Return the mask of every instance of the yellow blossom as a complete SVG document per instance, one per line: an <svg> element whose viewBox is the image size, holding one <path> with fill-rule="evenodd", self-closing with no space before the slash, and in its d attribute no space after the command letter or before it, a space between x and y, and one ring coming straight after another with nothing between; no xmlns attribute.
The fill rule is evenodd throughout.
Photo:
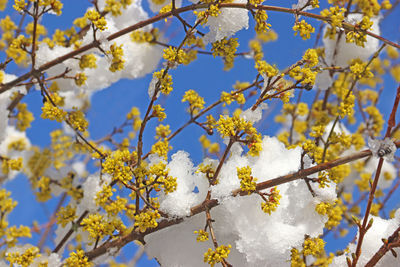
<svg viewBox="0 0 400 267"><path fill-rule="evenodd" d="M106 52L112 55L112 60L111 65L109 68L110 71L113 72L119 71L123 69L124 67L125 60L123 57L124 53L122 47L123 46L122 44L118 46L116 43L115 43L110 46L110 50Z"/></svg>
<svg viewBox="0 0 400 267"><path fill-rule="evenodd" d="M259 9L255 14L254 18L256 22L255 29L256 33L262 33L267 32L270 28L271 25L270 24L266 22L268 18L268 16L265 10L263 10Z"/></svg>
<svg viewBox="0 0 400 267"><path fill-rule="evenodd" d="M261 203L261 207L264 212L270 214L277 209L277 208L279 204L279 200L280 200L282 196L279 194L279 190L275 189L277 188L275 187L271 189L269 193L267 193L268 199L267 197L266 201Z"/></svg>
<svg viewBox="0 0 400 267"><path fill-rule="evenodd" d="M173 84L172 80L172 76L165 70L161 70L157 72L154 72L152 77L158 79L159 89L164 95L169 95L173 88L172 85Z"/></svg>
<svg viewBox="0 0 400 267"><path fill-rule="evenodd" d="M235 56L235 54L239 45L237 38L233 38L227 39L225 38L221 40L213 43L212 44L213 57L220 56L224 58L224 70L228 70L232 68Z"/></svg>
<svg viewBox="0 0 400 267"><path fill-rule="evenodd" d="M212 267L217 263L219 263L225 260L228 256L230 252L231 245L226 246L224 245L219 245L215 250L215 251L210 248L208 250L204 255L204 262L210 264L211 267Z"/></svg>
<svg viewBox="0 0 400 267"><path fill-rule="evenodd" d="M304 20L300 20L302 21L296 23L293 27L294 32L295 30L295 35L299 34L302 38L304 40L310 39L311 35L311 33L314 33L315 31L314 27L313 27Z"/></svg>
<svg viewBox="0 0 400 267"><path fill-rule="evenodd" d="M76 252L72 252L70 253L68 258L65 261L65 266L68 267L90 267L94 265L88 260L88 259L85 255L84 251L83 250L79 250Z"/></svg>
<svg viewBox="0 0 400 267"><path fill-rule="evenodd" d="M197 234L197 239L196 237L197 242L203 242L208 240L209 239L209 235L208 232L205 231L201 229L197 231L194 231L195 234Z"/></svg>
<svg viewBox="0 0 400 267"><path fill-rule="evenodd" d="M41 256L37 247L31 247L27 249L22 253L21 252L17 252L7 253L6 256L6 260L10 262L10 266L19 265L23 267L27 267L31 265L33 263L34 259Z"/></svg>
<svg viewBox="0 0 400 267"><path fill-rule="evenodd" d="M60 122L64 121L67 115L67 112L53 105L50 101L46 101L43 106L42 108L42 112L41 117L44 119L57 120L55 121Z"/></svg>
<svg viewBox="0 0 400 267"><path fill-rule="evenodd" d="M85 17L93 23L99 30L103 31L107 28L106 25L107 24L105 18L100 15L96 10L89 10L85 13Z"/></svg>
<svg viewBox="0 0 400 267"><path fill-rule="evenodd" d="M154 105L153 108L152 116L155 117L157 117L159 121L163 121L166 117L166 115L164 111L165 109L160 106L162 105Z"/></svg>
<svg viewBox="0 0 400 267"><path fill-rule="evenodd" d="M154 210L147 210L144 212L139 213L141 214L135 215L135 221L134 226L139 228L140 233L141 232L145 232L148 228L154 228L158 226L158 224L156 220L160 218L160 215L157 210L153 211Z"/></svg>
<svg viewBox="0 0 400 267"><path fill-rule="evenodd" d="M194 115L196 115L200 110L204 108L204 103L205 105L204 98L200 96L199 96L197 92L193 90L189 90L187 91L186 91L182 99L182 102L189 102L190 106L189 108L189 112Z"/></svg>
<svg viewBox="0 0 400 267"><path fill-rule="evenodd" d="M237 169L237 175L240 181L240 186L241 190L248 193L249 194L256 190L256 184L257 178L252 177L251 174L252 169L248 166L240 168L238 166Z"/></svg>

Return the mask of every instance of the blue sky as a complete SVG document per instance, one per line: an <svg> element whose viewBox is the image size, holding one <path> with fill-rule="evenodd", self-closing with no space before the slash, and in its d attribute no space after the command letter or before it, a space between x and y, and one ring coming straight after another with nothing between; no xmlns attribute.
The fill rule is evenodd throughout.
<svg viewBox="0 0 400 267"><path fill-rule="evenodd" d="M236 58L235 67L229 72L223 71L223 63L221 59L205 55L199 55L197 61L189 65L172 71L174 82L174 90L171 96L165 99L166 106L167 118L163 124L170 124L172 129L176 129L190 118L185 112L186 106L181 103L181 99L185 91L189 89L196 89L205 99L206 103L210 104L218 99L222 90L230 91L233 84L237 81L252 81L256 74L252 61L244 58ZM121 80L109 88L95 94L92 98L92 106L87 116L90 122L90 131L94 139L101 137L112 131L113 127L123 122L126 114L132 106L138 106L143 114L148 103L147 89L152 76L148 76L135 80ZM290 15L273 12L269 12L269 22L280 37L278 41L265 44L264 48L265 58L269 63L276 64L279 68L283 68L295 62L301 57L305 50L313 45L315 40L304 41L298 36L294 36L292 29L294 17ZM55 201L35 206L35 198L30 192L30 187L24 176L19 176L4 187L12 191L13 198L19 201L19 205L9 218L11 224L23 224L30 225L34 219L44 223L54 209ZM32 143L41 146L48 145L50 141L48 133L52 129L59 127L58 123L41 120L40 115L42 100L39 92L34 92L24 99L34 113L36 119L33 123L32 128L27 131ZM63 13L61 17L46 15L42 22L51 33L57 28L66 29L70 27L73 19L82 16L89 5L89 1L75 0L64 0ZM173 151L184 150L189 152L196 164L202 159L201 147L196 138L204 132L197 126L191 125L172 141ZM399 42L400 38L399 23L400 12L398 7L381 25L381 35L393 41ZM392 104L393 99L391 94L396 88L396 83L388 76L385 80L385 87L394 89L386 91L378 106L387 115ZM247 41L254 36L253 25L252 21L248 30L243 30L237 33L240 43L239 51L248 51ZM279 103L268 119L261 126L261 132L266 135L274 135L279 127L273 121L273 114L279 111ZM173 23L171 27L165 32L165 36L174 44L179 44L182 34L176 34L178 23ZM153 140L154 133L150 130L145 133L145 152L149 147ZM19 16L17 12L13 10L10 3L4 14L0 13L1 18L6 14L14 18ZM138 266L159 266L155 261L147 261L144 257ZM122 257L131 257L134 249L132 245L124 250ZM333 251L344 243L331 242L327 248ZM272 5L280 5L283 1L269 0L267 4ZM311 101L315 92L308 92L305 99ZM25 73L22 69L14 68L14 75ZM320 23L308 20L318 29ZM150 122L148 129L154 128L156 122ZM147 7L147 3L144 3L145 8L151 13Z"/></svg>

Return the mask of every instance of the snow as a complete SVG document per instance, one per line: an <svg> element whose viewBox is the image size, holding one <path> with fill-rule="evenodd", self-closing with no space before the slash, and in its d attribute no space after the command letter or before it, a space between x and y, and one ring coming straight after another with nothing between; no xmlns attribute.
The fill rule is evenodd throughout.
<svg viewBox="0 0 400 267"><path fill-rule="evenodd" d="M207 23L204 25L209 26L210 31L205 35L203 39L206 44L212 42L218 41L224 38L228 38L232 36L241 29L248 29L248 20L249 22L248 12L246 9L232 8L222 8L220 14L216 17L209 17ZM235 0L231 3L247 3L247 0Z"/></svg>
<svg viewBox="0 0 400 267"><path fill-rule="evenodd" d="M336 42L337 44L337 35L334 39L324 38L323 41L325 49L325 57L328 66L334 65L332 66L346 67L351 59L355 59L358 58L364 61L368 60L378 49L379 45L379 40L370 36L367 36L367 42L365 43L365 47L360 47L353 43L346 43L346 39L344 33L338 43L337 51L335 57L334 57ZM380 34L379 26L379 22L380 18L371 18L371 21L373 21L372 29L370 31L378 35ZM360 21L362 17L360 14L350 14L348 17L348 22L354 24ZM323 35L325 35L328 26L326 26L323 31Z"/></svg>
<svg viewBox="0 0 400 267"><path fill-rule="evenodd" d="M95 38L101 42L101 47L103 51L109 50L109 46L115 42L118 46L123 45L125 65L123 70L114 73L109 71L110 59L110 55L104 55L100 49L95 48L85 52L95 54L97 61L97 68L93 69L89 68L82 70L79 67L79 61L75 59L69 59L47 70L46 72L48 76L59 75L69 68L68 76L72 77L81 72L85 73L87 77L85 84L79 87L75 83L74 79L58 79L56 80L60 89L60 95L66 97L67 109L74 107L80 108L84 106L85 100L89 99L93 93L106 88L122 79L136 79L142 77L155 70L162 56L162 47L145 43L136 43L131 40L128 33L112 41L106 41L108 36L138 22L147 19L148 15L143 9L141 5L141 1L135 1L126 9L122 9L122 15L115 17L108 13L105 17L107 24L107 28L104 32L97 31ZM37 53L37 64L41 65L61 56L73 51L75 49L56 46L51 50L46 44L40 44ZM93 31L89 30L83 38L82 45L88 44L93 41ZM140 29L144 31L150 31L153 27L149 25ZM99 7L104 7L106 1L99 1Z"/></svg>
<svg viewBox="0 0 400 267"><path fill-rule="evenodd" d="M335 186L331 184L328 188L320 189L313 185L318 197L314 198L302 180L277 186L282 198L278 207L271 215L264 213L261 209L262 199L254 193L248 196L232 197L231 191L240 187L236 167L250 166L254 177L258 178L258 182L263 182L282 175L297 171L300 166L300 160L301 152L300 148L288 150L276 138L264 137L263 142L263 149L258 157L249 157L242 154L243 150L236 143L232 148L232 153L222 167L219 177L219 183L211 188L211 197L218 200L219 205L210 211L214 221L213 225L219 244L232 244L232 249L228 261L235 266L275 266L286 262L290 257L290 251L292 247L301 245L306 234L312 237L316 237L322 234L327 217L319 215L315 210L315 206L322 201L334 202L336 198ZM164 266L184 266L188 261L193 266L204 266L203 253L211 246L209 242L196 242L196 235L192 232L204 228L206 221L204 213L187 218L181 223L151 234L145 237L146 244L145 249L149 257L155 257ZM195 174L193 166L188 153L180 151L172 156L172 160L168 165L170 175L178 177L178 190L160 198L161 210L176 218L190 215L190 207L202 203L209 188L204 174ZM217 163L208 159L203 164ZM197 186L198 194L193 191Z"/></svg>

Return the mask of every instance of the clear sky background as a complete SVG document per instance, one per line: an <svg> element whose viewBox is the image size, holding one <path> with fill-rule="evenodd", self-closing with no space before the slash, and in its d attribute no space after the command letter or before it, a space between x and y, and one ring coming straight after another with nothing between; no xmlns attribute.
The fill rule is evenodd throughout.
<svg viewBox="0 0 400 267"><path fill-rule="evenodd" d="M198 60L188 66L182 66L172 72L174 84L174 91L168 98L160 99L161 104L164 100L166 104L167 119L162 124L170 124L172 130L176 129L189 119L189 115L185 112L186 106L180 102L184 93L187 89L194 89L204 97L207 105L219 99L221 90L230 91L233 84L237 81L252 81L256 75L252 60L241 58L235 59L235 67L229 72L223 71L223 63L221 59L206 55L198 55ZM121 80L109 88L96 93L92 98L92 106L87 115L90 123L90 130L92 138L97 139L111 132L113 128L123 122L127 113L133 106L137 106L143 114L148 104L147 88L151 79L151 74L135 80ZM273 12L268 12L269 22L274 30L278 33L279 39L275 42L265 44L264 51L266 61L277 66L282 69L296 62L303 54L306 49L312 47L315 41L316 33L311 40L304 41L298 36L294 36L292 28L295 19L292 15ZM12 192L12 197L20 203L9 218L11 224L31 225L34 220L40 223L46 222L53 211L56 201L50 201L44 204L36 204L35 198L25 177L19 176L4 186ZM39 92L33 92L24 99L36 118L31 128L26 131L33 145L45 146L50 143L49 132L53 129L60 127L58 123L40 119L42 100ZM59 17L51 15L46 15L41 23L47 27L51 34L56 28L65 29L71 27L73 19L82 16L90 5L89 1L81 0L64 0L63 14ZM195 164L199 163L203 156L201 146L197 139L204 131L196 125L191 125L186 129L171 143L173 150L170 155L179 150L184 150L189 152ZM381 23L381 35L393 41L400 42L400 7ZM267 119L262 121L260 127L263 135L274 135L279 128L273 121L274 116L280 109L280 105L277 101L270 104L270 114ZM393 92L397 86L389 76L385 80L385 94L378 106L387 115L393 103ZM169 23L169 27L161 26L162 22L157 24L171 44L179 44L183 37L180 25L175 22ZM249 29L238 32L234 37L238 37L240 43L239 52L248 51L248 40L254 36L254 23L250 20ZM145 147L144 151L148 151L154 139L154 132L149 129L154 129L156 122L151 122L145 133ZM269 0L264 4L273 5L283 5L289 7L297 1L287 1ZM328 242L328 250L333 251L344 248L346 243ZM11 0L4 14L0 13L1 18L8 14L14 19L20 15L11 8ZM135 247L131 245L123 250L121 257L130 258L134 253ZM138 266L159 266L154 260L150 261L143 257ZM306 92L304 100L312 100L315 92ZM307 20L318 30L320 23L309 19ZM15 75L23 74L26 70L15 68ZM148 4L144 2L145 10L152 16ZM215 136L212 141L221 141L219 137ZM194 16L189 14L185 16L193 20ZM217 111L223 109L218 106ZM353 235L348 235L350 240ZM323 2L322 7L327 5Z"/></svg>

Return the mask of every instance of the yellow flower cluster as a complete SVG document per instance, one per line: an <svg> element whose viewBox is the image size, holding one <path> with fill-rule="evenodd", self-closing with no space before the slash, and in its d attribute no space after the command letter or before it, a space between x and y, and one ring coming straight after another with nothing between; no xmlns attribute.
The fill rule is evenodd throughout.
<svg viewBox="0 0 400 267"><path fill-rule="evenodd" d="M319 0L311 0L310 3L313 8L319 8Z"/></svg>
<svg viewBox="0 0 400 267"><path fill-rule="evenodd" d="M51 197L51 191L49 186L50 186L51 179L49 177L43 176L35 183L35 186L38 190L35 194L37 198L38 202L44 202L50 199Z"/></svg>
<svg viewBox="0 0 400 267"><path fill-rule="evenodd" d="M367 68L367 63L364 62L358 59L355 59L354 61L353 59L350 65L350 70L353 75L358 79L363 78L370 78L374 76L372 72L371 71L369 65Z"/></svg>
<svg viewBox="0 0 400 267"><path fill-rule="evenodd" d="M249 194L255 191L256 189L256 184L257 178L254 178L251 174L252 171L250 167L248 166L240 168L238 166L237 169L237 175L240 181L240 186L241 190L248 193Z"/></svg>
<svg viewBox="0 0 400 267"><path fill-rule="evenodd" d="M163 121L166 118L165 109L160 106L162 105L154 105L153 108L152 116L155 117L157 117L159 121Z"/></svg>
<svg viewBox="0 0 400 267"><path fill-rule="evenodd" d="M27 142L25 138L20 138L13 141L8 144L7 149L10 150L22 151L26 149L27 147Z"/></svg>
<svg viewBox="0 0 400 267"><path fill-rule="evenodd" d="M31 40L23 35L19 35L18 37L13 39L8 48L6 51L7 56L12 58L17 64L24 64L27 59L27 52L23 49L21 48L26 47L27 47L31 44Z"/></svg>
<svg viewBox="0 0 400 267"><path fill-rule="evenodd" d="M351 171L351 169L349 165L348 164L344 164L332 168L328 170L329 178L329 179L337 184L343 181L343 179L349 175Z"/></svg>
<svg viewBox="0 0 400 267"><path fill-rule="evenodd" d="M9 213L14 209L17 204L18 203L11 198L10 197L11 193L4 189L0 189L0 208L1 214L4 214Z"/></svg>
<svg viewBox="0 0 400 267"><path fill-rule="evenodd" d="M355 98L355 97L353 93L351 91L350 94L346 97L343 100L340 104L339 106L338 115L342 118L344 118L346 115L350 117L354 114L354 108L355 102L354 104Z"/></svg>
<svg viewBox="0 0 400 267"><path fill-rule="evenodd" d="M212 179L214 177L215 171L215 166L214 166L211 164L207 164L201 163L197 168L196 173L201 173L205 174L208 179ZM215 180L213 184L218 184L218 180Z"/></svg>
<svg viewBox="0 0 400 267"><path fill-rule="evenodd" d="M279 200L280 200L282 196L279 194L279 190L275 189L277 188L275 187L270 190L271 191L267 194L268 196L268 201L262 202L261 205L263 212L270 214L277 209L277 208L279 204Z"/></svg>
<svg viewBox="0 0 400 267"><path fill-rule="evenodd" d="M163 57L164 59L169 61L170 62L178 64L182 64L184 62L184 58L187 57L187 56L184 50L180 49L179 50L175 47L170 46L162 51L164 51Z"/></svg>
<svg viewBox="0 0 400 267"><path fill-rule="evenodd" d="M77 110L75 107L74 110L69 113L68 115L68 119L74 128L75 129L82 132L86 131L86 130L88 126L88 122L85 117L83 112L81 110Z"/></svg>
<svg viewBox="0 0 400 267"><path fill-rule="evenodd" d="M197 231L194 231L194 234L197 234L197 237L196 238L197 242L204 242L208 240L209 238L209 233L201 229Z"/></svg>
<svg viewBox="0 0 400 267"><path fill-rule="evenodd" d="M167 159L167 157L168 151L172 149L171 145L170 147L168 139L165 138L164 140L159 140L154 144L152 145L151 152L152 154L156 154L165 159Z"/></svg>
<svg viewBox="0 0 400 267"><path fill-rule="evenodd" d="M17 228L16 226L12 226L6 229L5 232L5 239L8 247L14 247L17 243L18 240L17 239L22 237L31 238L31 232L30 227L21 225ZM1 224L1 227L5 227L7 226L7 222L6 222L3 220ZM0 228L2 232L4 230Z"/></svg>
<svg viewBox="0 0 400 267"><path fill-rule="evenodd" d="M371 173L365 173L365 172L360 174L360 179L355 180L355 182L354 182L358 187L361 192L369 191L370 189L370 184L372 181L371 177L372 177Z"/></svg>
<svg viewBox="0 0 400 267"><path fill-rule="evenodd" d="M266 75L267 77L271 77L276 76L279 72L275 65L271 65L265 61L263 60L257 60L255 64L255 67L261 75Z"/></svg>
<svg viewBox="0 0 400 267"><path fill-rule="evenodd" d="M219 56L224 57L224 70L228 70L232 68L234 64L234 62L235 54L239 45L237 38L233 38L227 39L225 38L221 40L213 43L212 44L212 49L213 55L214 57Z"/></svg>
<svg viewBox="0 0 400 267"><path fill-rule="evenodd" d="M313 140L305 140L302 145L303 150L313 159L318 163L321 163L322 161L323 148L317 146Z"/></svg>
<svg viewBox="0 0 400 267"><path fill-rule="evenodd" d="M358 0L357 3L357 5L362 11L366 16L372 17L378 15L381 7L377 0Z"/></svg>
<svg viewBox="0 0 400 267"><path fill-rule="evenodd" d="M21 170L22 166L22 162L23 162L22 158L11 159L3 158L2 160L2 164L1 169L2 167L2 173L6 175L11 171L17 171Z"/></svg>
<svg viewBox="0 0 400 267"><path fill-rule="evenodd" d="M165 95L169 95L170 93L173 89L172 84L173 86L172 77L172 76L164 70L159 70L161 71L155 72L153 73L153 77L158 79L159 86L159 90Z"/></svg>
<svg viewBox="0 0 400 267"><path fill-rule="evenodd" d="M346 42L353 43L354 43L359 46L364 47L365 42L367 41L365 32L362 32L368 30L372 27L373 23L368 16L364 16L360 22L356 24L356 29L360 29L363 31L358 31L356 30L347 32L346 37Z"/></svg>
<svg viewBox="0 0 400 267"><path fill-rule="evenodd" d="M164 187L164 193L167 194L175 191L178 185L176 181L177 179L174 177L168 175L169 170L166 168L166 164L162 162L160 162L149 167L149 179L146 184L154 184L154 189L159 192L159 189L160 184L163 189Z"/></svg>
<svg viewBox="0 0 400 267"><path fill-rule="evenodd" d="M130 35L131 39L133 42L142 43L151 43L158 38L159 34L159 32L157 28L155 28L150 31L150 32L138 30L133 31Z"/></svg>
<svg viewBox="0 0 400 267"><path fill-rule="evenodd" d="M87 78L86 74L83 72L79 72L81 73L77 73L74 78L75 78L75 83L77 86L81 86L86 83Z"/></svg>
<svg viewBox="0 0 400 267"><path fill-rule="evenodd" d="M211 267L212 267L217 263L219 263L225 260L228 256L230 252L231 246L231 245L225 246L227 245L219 245L215 250L215 251L210 248L208 250L204 255L204 262L210 264Z"/></svg>
<svg viewBox="0 0 400 267"><path fill-rule="evenodd" d="M306 267L306 266L303 259L302 255L297 248L292 248L291 251L291 258L290 263L291 261L291 267Z"/></svg>
<svg viewBox="0 0 400 267"><path fill-rule="evenodd" d="M370 103L375 103L377 101L378 97L378 92L375 91L370 89L366 89L361 91L359 91L359 95L361 99L362 104L367 104L368 101L370 101Z"/></svg>
<svg viewBox="0 0 400 267"><path fill-rule="evenodd" d="M65 206L67 207L61 207L59 211L58 211L56 215L57 217L57 224L62 225L60 226L64 227L70 222L72 222L77 218L76 213L76 208L70 205Z"/></svg>
<svg viewBox="0 0 400 267"><path fill-rule="evenodd" d="M79 28L83 28L87 26L87 18L85 17L79 17L77 18L73 21L73 23L74 25Z"/></svg>
<svg viewBox="0 0 400 267"><path fill-rule="evenodd" d="M367 107L363 110L369 115L371 122L370 120L369 126L375 136L379 136L381 131L382 131L384 123L384 120L382 115L378 108L372 105Z"/></svg>
<svg viewBox="0 0 400 267"><path fill-rule="evenodd" d="M392 8L392 5L389 0L386 0L382 1L381 5L381 9L388 10Z"/></svg>
<svg viewBox="0 0 400 267"><path fill-rule="evenodd" d="M390 71L390 72L392 76L396 82L400 82L400 65L396 65L392 67Z"/></svg>
<svg viewBox="0 0 400 267"><path fill-rule="evenodd" d="M235 91L231 91L230 93L223 91L221 92L220 101L223 102L223 106L230 105L233 101L237 101L238 104L244 104L245 102L246 101L244 96L243 93L235 93Z"/></svg>
<svg viewBox="0 0 400 267"><path fill-rule="evenodd" d="M172 9L172 2L168 4L161 8L159 12L161 14L167 13L171 11ZM164 20L167 21L167 19Z"/></svg>
<svg viewBox="0 0 400 267"><path fill-rule="evenodd" d="M156 127L156 139L166 138L171 132L170 127L170 125L165 125L165 126L161 124Z"/></svg>
<svg viewBox="0 0 400 267"><path fill-rule="evenodd" d="M254 58L255 62L260 61L263 59L264 55L262 48L262 46L261 41L257 39L252 39L254 40L250 40L249 44L249 48L251 49L253 60ZM264 34L259 34L256 36L262 36L266 34ZM272 30L268 32L268 33L272 32Z"/></svg>
<svg viewBox="0 0 400 267"><path fill-rule="evenodd" d="M182 102L189 102L189 113L193 115L196 115L200 110L204 108L204 106L205 102L203 97L199 96L197 92L193 90L190 90L186 91L182 99Z"/></svg>
<svg viewBox="0 0 400 267"><path fill-rule="evenodd" d="M41 118L45 119L56 120L57 122L61 122L64 121L67 115L67 112L55 106L49 101L45 101L43 107L41 108L42 110Z"/></svg>
<svg viewBox="0 0 400 267"><path fill-rule="evenodd" d="M303 85L314 85L317 73L317 72L312 70L309 68L308 67L302 68L300 66L296 66L289 72L289 76L293 78L297 81L301 83Z"/></svg>
<svg viewBox="0 0 400 267"><path fill-rule="evenodd" d="M104 7L104 11L107 12L112 12L110 13L114 16L118 16L122 14L121 8L125 8L132 3L132 0L106 0L106 6Z"/></svg>
<svg viewBox="0 0 400 267"><path fill-rule="evenodd" d="M125 198L121 198L120 196L117 196L115 200L111 200L102 206L107 213L107 214L113 216L117 216L119 212L120 213L126 210L127 209L126 206L128 202L129 201Z"/></svg>
<svg viewBox="0 0 400 267"><path fill-rule="evenodd" d="M303 245L303 253L305 256L310 255L317 257L323 254L325 250L324 251L325 242L320 238L306 238Z"/></svg>
<svg viewBox="0 0 400 267"><path fill-rule="evenodd" d="M320 14L325 17L329 19L328 21L329 23L332 27L327 29L325 36L330 38L333 39L337 31L337 27L342 27L342 23L344 19L344 14L346 10L345 8L339 8L339 6L335 6L328 9L326 9L322 10Z"/></svg>
<svg viewBox="0 0 400 267"><path fill-rule="evenodd" d="M0 47L1 51L6 45L6 43L10 44L13 41L15 33L14 33L17 28L17 26L8 15L6 17L0 20L0 27L2 31L2 37L0 41ZM0 78L0 82L2 81Z"/></svg>
<svg viewBox="0 0 400 267"><path fill-rule="evenodd" d="M312 132L310 134L311 137L316 137L314 138L321 137L322 137L325 131L325 125L315 125L317 126L312 126L311 128Z"/></svg>
<svg viewBox="0 0 400 267"><path fill-rule="evenodd" d="M135 132L136 132L140 129L142 122L141 118L140 117L140 110L136 107L132 107L129 113L127 113L126 118L128 120L132 120L132 125L133 131L129 132L129 138L132 139L135 137Z"/></svg>
<svg viewBox="0 0 400 267"><path fill-rule="evenodd" d="M116 189L108 185L103 185L102 190L98 191L95 198L95 201L99 206L104 207L112 196Z"/></svg>
<svg viewBox="0 0 400 267"><path fill-rule="evenodd" d="M115 150L110 156L106 157L105 161L102 163L103 171L104 173L108 173L112 175L113 179L120 181L123 183L127 183L131 180L132 176L131 168L128 165L132 158L131 153L127 150Z"/></svg>
<svg viewBox="0 0 400 267"><path fill-rule="evenodd" d="M249 0L249 3L257 7L257 6L263 2L265 1L263 0Z"/></svg>
<svg viewBox="0 0 400 267"><path fill-rule="evenodd" d="M325 224L325 228L330 229L331 229L339 225L343 217L343 213L345 212L347 208L343 203L341 199L339 199L335 205L333 205L329 203L322 202L316 205L315 209L318 214L322 215L326 215L328 216L328 220Z"/></svg>
<svg viewBox="0 0 400 267"><path fill-rule="evenodd" d="M312 256L316 259L314 262L315 266L329 266L333 259L334 255L333 253L327 258L324 247L326 243L320 238L312 238L307 236L304 241L303 246L301 251L294 247L291 251L291 267L305 267L306 265L304 261L307 256Z"/></svg>
<svg viewBox="0 0 400 267"><path fill-rule="evenodd" d="M309 109L307 103L301 102L299 103L298 104L296 110L296 114L300 116L307 116L309 112ZM284 104L284 106L286 105L288 104Z"/></svg>
<svg viewBox="0 0 400 267"><path fill-rule="evenodd" d="M212 4L211 4L208 9L207 12L209 16L217 17L220 13L221 15L221 11L218 5Z"/></svg>
<svg viewBox="0 0 400 267"><path fill-rule="evenodd" d="M256 22L255 29L256 33L260 34L266 32L270 29L271 25L272 24L267 23L268 16L265 10L263 10L259 9L255 14L254 18Z"/></svg>
<svg viewBox="0 0 400 267"><path fill-rule="evenodd" d="M36 37L37 39L40 35L44 35L46 34L46 30L44 26L38 23L36 25ZM29 22L25 28L25 32L27 33L27 35L33 36L34 28L34 24L35 23L31 22L30 23Z"/></svg>
<svg viewBox="0 0 400 267"><path fill-rule="evenodd" d="M217 126L217 122L215 118L211 115L207 115L205 124L206 124L209 129L213 129Z"/></svg>
<svg viewBox="0 0 400 267"><path fill-rule="evenodd" d="M51 138L52 158L52 163L55 168L58 169L66 165L66 161L71 159L78 153L87 152L87 147L81 143L77 143L71 136L64 134L62 130L55 130L50 133ZM45 157L43 157L43 160L50 160Z"/></svg>
<svg viewBox="0 0 400 267"><path fill-rule="evenodd" d="M33 262L35 258L42 256L39 252L39 248L35 247L31 247L27 249L21 254L20 252L16 252L8 253L6 255L6 260L10 262L10 266L18 265L21 266L26 267L30 266Z"/></svg>
<svg viewBox="0 0 400 267"><path fill-rule="evenodd" d="M160 218L160 215L157 210L149 210L149 209L145 211L140 213L137 215L135 215L135 221L134 226L139 228L139 231L143 233L144 232L148 229L150 228L154 228L158 226L158 224L156 220Z"/></svg>
<svg viewBox="0 0 400 267"><path fill-rule="evenodd" d="M293 27L294 32L295 31L294 35L296 36L298 33L302 38L304 40L310 39L311 36L312 35L310 34L315 32L315 28L309 24L304 20L300 20L302 21L296 23Z"/></svg>
<svg viewBox="0 0 400 267"><path fill-rule="evenodd" d="M110 71L113 72L119 71L123 69L124 67L125 60L123 57L124 53L122 47L123 46L122 44L118 46L117 45L116 43L115 43L110 46L110 50L106 52L112 55L112 60L111 65L109 68Z"/></svg>
<svg viewBox="0 0 400 267"><path fill-rule="evenodd" d="M224 116L220 115L220 118L217 123L217 128L222 137L237 137L241 131L242 132L246 133L246 138L245 140L249 148L249 155L253 156L257 156L262 149L262 144L261 136L253 126L251 122L247 121L244 119L237 116L230 117L228 116Z"/></svg>
<svg viewBox="0 0 400 267"><path fill-rule="evenodd" d="M20 12L24 11L26 6L27 6L27 2L26 4L25 0L15 0L15 4L13 6L16 11Z"/></svg>
<svg viewBox="0 0 400 267"><path fill-rule="evenodd" d="M17 111L16 118L17 119L16 128L20 131L24 131L31 126L31 123L34 119L33 113L30 112L27 108L27 104L25 103L18 103L16 107Z"/></svg>
<svg viewBox="0 0 400 267"><path fill-rule="evenodd" d="M86 55L82 55L79 62L79 66L81 69L90 68L97 68L96 60L97 61L95 54L84 54Z"/></svg>
<svg viewBox="0 0 400 267"><path fill-rule="evenodd" d="M50 165L52 162L51 156L51 152L49 149L45 149L41 152L38 148L34 148L33 151L33 155L29 158L27 166L31 177L41 177L45 171Z"/></svg>
<svg viewBox="0 0 400 267"><path fill-rule="evenodd" d="M76 252L72 252L68 255L70 256L65 260L65 266L68 267L78 267L76 266L83 267L90 267L94 265L88 260L88 259L85 255L84 251L83 250L79 250Z"/></svg>
<svg viewBox="0 0 400 267"><path fill-rule="evenodd" d="M302 59L305 61L306 67L313 67L317 65L319 61L318 58L318 54L316 50L317 49L307 49Z"/></svg>
<svg viewBox="0 0 400 267"><path fill-rule="evenodd" d="M81 226L82 224L84 230L88 232L90 237L93 241L100 240L104 237L107 236L112 235L115 229L123 229L124 227L120 219L115 219L111 221L109 221L103 216L99 214L90 214L88 217L83 219L81 223Z"/></svg>
<svg viewBox="0 0 400 267"><path fill-rule="evenodd" d="M85 14L85 18L86 18L94 24L100 31L104 31L107 27L106 26L107 23L104 17L103 17L95 10L88 10Z"/></svg>
<svg viewBox="0 0 400 267"><path fill-rule="evenodd" d="M60 0L41 0L40 2L39 0L39 5L46 6L50 7L52 11L54 11L57 15L61 15L61 10L63 6L63 5Z"/></svg>

